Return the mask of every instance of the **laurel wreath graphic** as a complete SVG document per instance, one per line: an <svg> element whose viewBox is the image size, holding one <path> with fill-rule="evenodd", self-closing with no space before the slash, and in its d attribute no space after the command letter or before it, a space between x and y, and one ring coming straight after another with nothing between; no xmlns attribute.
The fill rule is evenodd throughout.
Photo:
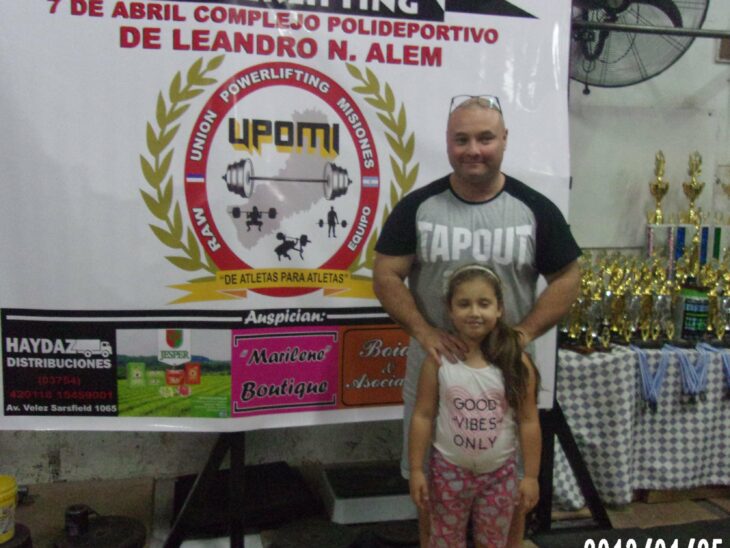
<svg viewBox="0 0 730 548"><path fill-rule="evenodd" d="M402 102L397 109L395 96L390 85L386 83L381 89L381 84L374 72L367 67L364 75L358 68L348 62L346 66L349 73L362 84L351 89L364 96L366 102L377 110L377 116L388 130L385 134L392 152L389 158L394 179L391 183L390 202L385 208L382 219L385 220L393 207L414 185L417 178L420 163L408 167L413 157L415 146L415 137L413 131L407 136L407 121L405 108ZM378 236L378 230L375 230L366 247L349 269L353 274L361 268L368 268L372 270L375 256L375 246Z"/></svg>
<svg viewBox="0 0 730 548"><path fill-rule="evenodd" d="M177 267L188 272L206 271L209 275L188 281L198 282L215 280L215 274L219 269L201 248L194 231L189 227L185 230L180 203L173 198L173 176L168 175L174 152L174 148L169 148L180 126L176 123L189 107L189 102L203 92L204 88L218 82L208 75L221 65L224 55L213 57L204 67L202 58L198 59L188 68L184 83L181 72L177 72L171 81L168 92L169 105L160 91L158 96L155 119L157 128L148 121L146 129L146 140L149 158L139 155L143 176L154 192L139 191L148 209L156 219L162 222L162 226L153 224L149 225L156 237L166 246L183 253L165 257Z"/></svg>

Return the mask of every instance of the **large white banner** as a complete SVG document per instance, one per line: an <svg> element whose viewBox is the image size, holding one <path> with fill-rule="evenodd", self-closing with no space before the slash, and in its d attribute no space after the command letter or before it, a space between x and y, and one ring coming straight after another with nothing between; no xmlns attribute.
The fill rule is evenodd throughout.
<svg viewBox="0 0 730 548"><path fill-rule="evenodd" d="M399 417L407 338L384 314L372 292L373 247L385 216L405 193L449 172L444 137L450 97L459 94L498 94L511 136L503 170L550 196L565 212L568 194L567 60L570 31L570 0L326 0L207 2L80 0L5 0L0 7L0 112L2 119L0 227L0 308L2 312L2 428L233 430ZM544 380L543 406L552 404L555 345L546 340L537 353Z"/></svg>

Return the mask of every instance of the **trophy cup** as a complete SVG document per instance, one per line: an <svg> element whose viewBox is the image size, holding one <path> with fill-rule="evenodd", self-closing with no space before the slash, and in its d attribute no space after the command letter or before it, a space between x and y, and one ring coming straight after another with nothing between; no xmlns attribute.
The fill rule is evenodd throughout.
<svg viewBox="0 0 730 548"><path fill-rule="evenodd" d="M689 156L689 166L688 173L691 179L682 183L683 191L689 202L689 208L683 217L683 221L688 224L700 225L701 221L699 213L696 207L695 202L701 193L704 187L704 182L697 181L697 177L700 175L702 167L702 156L696 151Z"/></svg>
<svg viewBox="0 0 730 548"><path fill-rule="evenodd" d="M694 232L689 247L685 249L685 252L682 258L686 256L687 262L687 275L698 279L700 275L701 263L700 255L701 253L701 228L698 220L694 228Z"/></svg>
<svg viewBox="0 0 730 548"><path fill-rule="evenodd" d="M642 322L641 313L641 306L642 296L633 291L626 294L625 316L626 322L624 336L627 343L640 331Z"/></svg>
<svg viewBox="0 0 730 548"><path fill-rule="evenodd" d="M660 340L663 333L666 339L672 340L669 334L669 324L673 325L671 286L666 267L660 259L654 259L651 265L650 275L651 297L652 340Z"/></svg>
<svg viewBox="0 0 730 548"><path fill-rule="evenodd" d="M665 159L663 152L660 149L655 156L655 179L649 183L649 190L655 201L655 211L649 215L649 224L663 224L664 220L664 216L661 207L661 201L668 191L669 183L664 181Z"/></svg>
<svg viewBox="0 0 730 548"><path fill-rule="evenodd" d="M600 334L600 330L602 323L602 312L603 306L600 298L600 294L593 296L586 311L586 323L585 344L586 348L591 349L593 348L594 341Z"/></svg>

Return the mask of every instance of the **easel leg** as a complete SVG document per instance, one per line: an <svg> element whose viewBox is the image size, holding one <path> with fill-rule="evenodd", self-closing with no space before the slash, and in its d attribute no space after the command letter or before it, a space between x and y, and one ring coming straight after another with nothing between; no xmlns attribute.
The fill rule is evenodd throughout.
<svg viewBox="0 0 730 548"><path fill-rule="evenodd" d="M241 433L231 434L230 449L229 503L230 535L230 548L244 548L244 490L245 484L244 480L245 462L245 433Z"/></svg>
<svg viewBox="0 0 730 548"><path fill-rule="evenodd" d="M533 512L533 518L536 523L536 528L537 532L549 531L551 527L551 521L553 486L554 448L554 442L555 438L551 412L549 411L540 410L540 417L542 437L542 442L541 463L539 477L540 498L536 507Z"/></svg>
<svg viewBox="0 0 730 548"><path fill-rule="evenodd" d="M243 498L245 459L245 432L221 434L212 449L205 466L198 475L180 511L164 544L164 548L179 548L185 537L184 525L191 507L196 502L201 489L215 481L215 477L226 454L230 451L231 463L229 481L229 515L231 548L244 548L243 521Z"/></svg>
<svg viewBox="0 0 730 548"><path fill-rule="evenodd" d="M611 522L597 491L560 406L556 399L551 410L540 412L542 435L542 456L540 478L541 497L535 512L537 523L537 532L543 532L550 531L551 527L552 498L553 490L554 442L555 436L563 449L597 527L601 529L612 529Z"/></svg>
<svg viewBox="0 0 730 548"><path fill-rule="evenodd" d="M556 400L553 410L556 420L555 424L556 428L555 432L576 478L587 505L598 527L604 529L612 529L611 522L602 502L571 431L559 403Z"/></svg>

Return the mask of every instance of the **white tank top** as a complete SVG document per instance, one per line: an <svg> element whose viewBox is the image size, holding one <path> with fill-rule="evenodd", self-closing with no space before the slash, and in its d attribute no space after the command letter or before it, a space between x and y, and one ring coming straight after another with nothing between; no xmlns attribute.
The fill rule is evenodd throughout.
<svg viewBox="0 0 730 548"><path fill-rule="evenodd" d="M472 368L460 361L452 363L443 358L438 372L439 384L439 407L433 446L442 453L446 460L480 474L495 471L515 455L517 444L516 425L513 411L507 403L502 372L493 365L479 369Z"/></svg>

